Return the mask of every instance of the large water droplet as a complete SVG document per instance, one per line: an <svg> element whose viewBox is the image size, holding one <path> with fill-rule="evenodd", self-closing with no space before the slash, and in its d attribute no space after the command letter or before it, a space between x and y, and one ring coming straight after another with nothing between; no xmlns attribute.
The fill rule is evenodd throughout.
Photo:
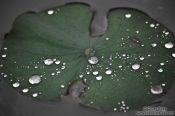
<svg viewBox="0 0 175 116"><path fill-rule="evenodd" d="M125 14L126 19L127 18L131 18L132 15L129 13L127 14Z"/></svg>
<svg viewBox="0 0 175 116"><path fill-rule="evenodd" d="M159 94L163 93L163 87L162 89L161 85L155 85L151 87L151 93L154 94L158 95Z"/></svg>
<svg viewBox="0 0 175 116"><path fill-rule="evenodd" d="M92 64L97 64L98 62L98 58L96 57L90 57L88 60L89 63Z"/></svg>
<svg viewBox="0 0 175 116"><path fill-rule="evenodd" d="M17 88L18 86L19 88L20 84L19 82L15 82L14 84L13 82L13 87Z"/></svg>
<svg viewBox="0 0 175 116"><path fill-rule="evenodd" d="M98 76L97 75L96 80L102 80L102 76Z"/></svg>
<svg viewBox="0 0 175 116"><path fill-rule="evenodd" d="M174 46L172 42L169 42L165 44L165 48L166 48L170 49L174 47L172 46Z"/></svg>
<svg viewBox="0 0 175 116"><path fill-rule="evenodd" d="M29 78L29 83L32 84L37 84L41 82L41 79L39 75L33 75L33 76Z"/></svg>
<svg viewBox="0 0 175 116"><path fill-rule="evenodd" d="M140 68L140 64L133 64L132 67L133 70L138 70Z"/></svg>
<svg viewBox="0 0 175 116"><path fill-rule="evenodd" d="M172 56L175 57L175 53L172 53Z"/></svg>
<svg viewBox="0 0 175 116"><path fill-rule="evenodd" d="M47 65L52 65L54 61L51 59L46 59L45 61L44 59L44 64Z"/></svg>
<svg viewBox="0 0 175 116"><path fill-rule="evenodd" d="M105 74L110 75L112 74L112 70L108 69L109 70L106 70Z"/></svg>

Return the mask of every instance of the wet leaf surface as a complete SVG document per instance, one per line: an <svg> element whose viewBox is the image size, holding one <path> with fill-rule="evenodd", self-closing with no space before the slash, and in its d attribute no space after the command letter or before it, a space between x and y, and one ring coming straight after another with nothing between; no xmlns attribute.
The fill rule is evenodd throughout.
<svg viewBox="0 0 175 116"><path fill-rule="evenodd" d="M0 72L3 80L7 82L21 93L35 98L41 100L53 100L67 94L69 88L75 81L80 80L86 85L85 92L83 92L84 86L73 85L71 92L72 97L80 97L80 102L85 105L106 111L125 111L141 107L141 106L151 104L152 101L163 96L167 92L175 78L174 76L175 70L175 51L174 47L175 39L173 34L168 29L151 18L144 13L133 9L117 9L110 12L108 16L108 27L106 32L104 35L95 37L90 35L89 27L93 18L93 13L90 8L84 5L76 4L73 4L55 8L37 13L27 13L18 17L15 22L12 30L6 37L1 51L0 66Z"/></svg>

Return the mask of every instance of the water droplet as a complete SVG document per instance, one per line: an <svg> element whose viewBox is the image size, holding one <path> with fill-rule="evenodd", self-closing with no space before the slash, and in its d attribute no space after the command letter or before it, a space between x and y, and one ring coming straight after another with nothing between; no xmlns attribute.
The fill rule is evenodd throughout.
<svg viewBox="0 0 175 116"><path fill-rule="evenodd" d="M82 73L81 75L79 75L80 78L84 78L83 77Z"/></svg>
<svg viewBox="0 0 175 116"><path fill-rule="evenodd" d="M112 70L108 69L109 70L106 70L105 74L110 75L112 74Z"/></svg>
<svg viewBox="0 0 175 116"><path fill-rule="evenodd" d="M47 10L48 15L50 15L54 14L54 11L53 10L49 10L48 12Z"/></svg>
<svg viewBox="0 0 175 116"><path fill-rule="evenodd" d="M29 78L29 83L32 84L37 84L41 82L41 79L39 75L33 75L33 76Z"/></svg>
<svg viewBox="0 0 175 116"><path fill-rule="evenodd" d="M151 47L156 47L158 45L155 43L150 44L153 46Z"/></svg>
<svg viewBox="0 0 175 116"><path fill-rule="evenodd" d="M30 90L28 88L24 88L22 91L24 93L26 93Z"/></svg>
<svg viewBox="0 0 175 116"><path fill-rule="evenodd" d="M159 94L163 93L163 88L159 85L155 85L151 87L151 93L154 94L158 95Z"/></svg>
<svg viewBox="0 0 175 116"><path fill-rule="evenodd" d="M46 59L45 61L44 59L44 64L47 65L52 65L53 64L53 60L51 59Z"/></svg>
<svg viewBox="0 0 175 116"><path fill-rule="evenodd" d="M172 42L169 42L165 44L165 48L169 49L174 47L172 46L174 46Z"/></svg>
<svg viewBox="0 0 175 116"><path fill-rule="evenodd" d="M88 60L89 63L92 64L97 64L98 62L98 58L96 57L90 57Z"/></svg>
<svg viewBox="0 0 175 116"><path fill-rule="evenodd" d="M64 65L60 68L63 70L66 68Z"/></svg>
<svg viewBox="0 0 175 116"><path fill-rule="evenodd" d="M7 50L6 46L4 49L5 50Z"/></svg>
<svg viewBox="0 0 175 116"><path fill-rule="evenodd" d="M62 85L59 87L63 88L66 86Z"/></svg>
<svg viewBox="0 0 175 116"><path fill-rule="evenodd" d="M122 68L122 65L117 66L120 68Z"/></svg>
<svg viewBox="0 0 175 116"><path fill-rule="evenodd" d="M160 63L161 66L165 65L165 63L161 62L163 63Z"/></svg>
<svg viewBox="0 0 175 116"><path fill-rule="evenodd" d="M98 76L97 75L96 80L102 80L102 76Z"/></svg>
<svg viewBox="0 0 175 116"><path fill-rule="evenodd" d="M151 29L152 28L155 27L155 24L150 24Z"/></svg>
<svg viewBox="0 0 175 116"><path fill-rule="evenodd" d="M133 64L132 67L133 70L138 70L140 68L140 64Z"/></svg>
<svg viewBox="0 0 175 116"><path fill-rule="evenodd" d="M8 55L4 54L3 53L2 58L4 58Z"/></svg>
<svg viewBox="0 0 175 116"><path fill-rule="evenodd" d="M19 88L20 84L19 82L15 82L14 84L13 82L13 87L17 88L18 86Z"/></svg>
<svg viewBox="0 0 175 116"><path fill-rule="evenodd" d="M161 68L157 70L159 71L157 72L163 72L163 69Z"/></svg>
<svg viewBox="0 0 175 116"><path fill-rule="evenodd" d="M169 35L169 32L165 32L165 35Z"/></svg>
<svg viewBox="0 0 175 116"><path fill-rule="evenodd" d="M132 15L129 13L127 14L125 14L126 19L127 18L131 18Z"/></svg>
<svg viewBox="0 0 175 116"><path fill-rule="evenodd" d="M32 95L33 97L37 97L38 95L38 93L33 93Z"/></svg>
<svg viewBox="0 0 175 116"><path fill-rule="evenodd" d="M140 60L144 60L144 57L140 57Z"/></svg>
<svg viewBox="0 0 175 116"><path fill-rule="evenodd" d="M164 83L162 83L162 86L166 86L166 84Z"/></svg>
<svg viewBox="0 0 175 116"><path fill-rule="evenodd" d="M107 38L104 39L109 40L108 36Z"/></svg>
<svg viewBox="0 0 175 116"><path fill-rule="evenodd" d="M115 111L117 111L117 108L112 109Z"/></svg>
<svg viewBox="0 0 175 116"><path fill-rule="evenodd" d="M98 71L94 71L93 74L94 75L98 75Z"/></svg>
<svg viewBox="0 0 175 116"><path fill-rule="evenodd" d="M172 53L172 56L175 57L175 53Z"/></svg>
<svg viewBox="0 0 175 116"><path fill-rule="evenodd" d="M136 33L138 34L139 32L137 29Z"/></svg>
<svg viewBox="0 0 175 116"><path fill-rule="evenodd" d="M55 65L56 63L57 65L61 63L61 62L62 61L59 60L55 61Z"/></svg>

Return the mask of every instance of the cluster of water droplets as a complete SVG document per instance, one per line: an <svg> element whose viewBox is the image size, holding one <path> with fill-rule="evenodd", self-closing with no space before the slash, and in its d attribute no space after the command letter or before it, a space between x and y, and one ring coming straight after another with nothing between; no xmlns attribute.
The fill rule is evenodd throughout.
<svg viewBox="0 0 175 116"><path fill-rule="evenodd" d="M118 107L119 108L115 108L117 107L113 108L113 111L119 111L122 112L120 111L126 112L128 112L126 111L130 109L130 107L126 105L125 101L121 101L117 103Z"/></svg>

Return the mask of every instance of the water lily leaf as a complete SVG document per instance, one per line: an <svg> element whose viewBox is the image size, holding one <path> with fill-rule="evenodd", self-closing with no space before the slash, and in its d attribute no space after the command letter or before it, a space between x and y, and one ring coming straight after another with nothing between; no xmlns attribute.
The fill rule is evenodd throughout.
<svg viewBox="0 0 175 116"><path fill-rule="evenodd" d="M106 111L125 111L147 105L156 99L162 97L169 89L175 79L174 75L175 71L175 51L174 47L175 39L174 34L164 26L153 19L144 13L133 9L119 9L111 11L108 16L108 29L104 35L96 37L90 35L89 27L93 18L93 13L88 6L77 4L72 4L36 13L27 13L22 15L16 19L12 30L6 37L1 51L0 66L1 75L4 81L8 83L18 91L23 94L31 96L41 100L53 100L61 97L61 95L66 95L70 86L78 80L82 80L86 86L85 92L81 93L84 86L80 83L77 86L73 85L72 93L68 93L80 97L80 102L85 105ZM82 95L76 93L74 92L78 92Z"/></svg>

